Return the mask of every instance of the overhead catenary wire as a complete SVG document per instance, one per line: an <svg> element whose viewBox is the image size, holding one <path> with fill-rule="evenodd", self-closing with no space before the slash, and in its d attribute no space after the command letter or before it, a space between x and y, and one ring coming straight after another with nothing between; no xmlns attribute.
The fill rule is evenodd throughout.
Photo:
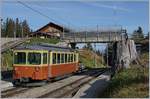
<svg viewBox="0 0 150 99"><path fill-rule="evenodd" d="M67 26L63 24L62 23L57 21L45 14L44 14L41 12L31 7L27 4L26 4L23 2L16 0L17 2L25 7L26 7L33 11L46 18L53 21L54 22L58 24L59 22L59 26L60 24L63 28L63 39L64 37L64 28L67 28ZM77 26L72 25L69 21L68 23L68 29L70 29L71 31L70 25L74 26L75 27ZM63 21L66 22L66 20ZM62 18L61 17L61 19L62 19Z"/></svg>
<svg viewBox="0 0 150 99"><path fill-rule="evenodd" d="M64 22L68 24L68 27L70 25L76 27L76 26L71 23L63 18L63 17L56 15L56 14L53 10L47 9L47 10L51 11L51 13L55 14L55 16L56 16ZM38 7L45 8L43 6L41 7L42 6L36 3L33 4Z"/></svg>
<svg viewBox="0 0 150 99"><path fill-rule="evenodd" d="M20 1L16 0L17 2L25 7L26 7L33 11L46 18L54 22L59 23L59 22L53 19L47 15L42 13L42 12L39 11L31 7L24 3Z"/></svg>

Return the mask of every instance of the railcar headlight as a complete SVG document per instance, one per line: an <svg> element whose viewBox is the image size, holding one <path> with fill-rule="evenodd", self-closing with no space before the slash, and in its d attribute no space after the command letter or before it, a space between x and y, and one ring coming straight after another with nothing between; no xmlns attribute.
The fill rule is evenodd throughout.
<svg viewBox="0 0 150 99"><path fill-rule="evenodd" d="M19 68L15 68L15 71L19 70L17 69Z"/></svg>

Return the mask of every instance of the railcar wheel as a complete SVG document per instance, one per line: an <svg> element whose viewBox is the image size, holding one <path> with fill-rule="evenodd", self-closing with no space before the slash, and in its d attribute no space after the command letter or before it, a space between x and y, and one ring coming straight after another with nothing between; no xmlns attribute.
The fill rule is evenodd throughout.
<svg viewBox="0 0 150 99"><path fill-rule="evenodd" d="M24 87L39 87L44 85L48 82L45 80L41 81L39 81L26 83L22 84Z"/></svg>
<svg viewBox="0 0 150 99"><path fill-rule="evenodd" d="M13 82L13 86L19 86L20 85L20 81L18 80L13 80L12 84Z"/></svg>

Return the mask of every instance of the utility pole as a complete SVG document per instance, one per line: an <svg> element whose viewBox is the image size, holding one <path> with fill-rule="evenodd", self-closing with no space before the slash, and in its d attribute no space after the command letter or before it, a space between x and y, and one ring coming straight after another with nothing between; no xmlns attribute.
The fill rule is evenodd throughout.
<svg viewBox="0 0 150 99"><path fill-rule="evenodd" d="M22 30L21 29L22 37L23 39L23 27L21 28Z"/></svg>
<svg viewBox="0 0 150 99"><path fill-rule="evenodd" d="M64 24L63 27L63 35L62 40L64 40Z"/></svg>
<svg viewBox="0 0 150 99"><path fill-rule="evenodd" d="M104 64L103 59L103 50L101 51L102 59L101 57L102 61L101 59L103 65L104 65L103 62Z"/></svg>
<svg viewBox="0 0 150 99"><path fill-rule="evenodd" d="M107 45L107 68L108 66L108 43Z"/></svg>
<svg viewBox="0 0 150 99"><path fill-rule="evenodd" d="M1 22L0 27L2 28L3 23L2 22L3 20L0 16L0 20ZM2 29L0 29L0 33L2 34ZM1 38L1 34L0 36Z"/></svg>
<svg viewBox="0 0 150 99"><path fill-rule="evenodd" d="M98 23L97 25L97 34L98 32Z"/></svg>
<svg viewBox="0 0 150 99"><path fill-rule="evenodd" d="M99 38L98 28L98 24L97 26L97 42Z"/></svg>
<svg viewBox="0 0 150 99"><path fill-rule="evenodd" d="M97 68L96 59L96 43L94 43L94 48L95 52L94 50L95 53L94 58L94 62L95 68Z"/></svg>

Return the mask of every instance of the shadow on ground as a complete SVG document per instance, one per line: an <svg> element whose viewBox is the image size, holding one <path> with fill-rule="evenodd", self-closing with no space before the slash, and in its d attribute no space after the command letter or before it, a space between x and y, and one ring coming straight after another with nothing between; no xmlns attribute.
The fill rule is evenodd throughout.
<svg viewBox="0 0 150 99"><path fill-rule="evenodd" d="M12 76L13 71L11 70L7 70L9 71L1 71L1 80L5 81L12 82L12 80L13 74Z"/></svg>

